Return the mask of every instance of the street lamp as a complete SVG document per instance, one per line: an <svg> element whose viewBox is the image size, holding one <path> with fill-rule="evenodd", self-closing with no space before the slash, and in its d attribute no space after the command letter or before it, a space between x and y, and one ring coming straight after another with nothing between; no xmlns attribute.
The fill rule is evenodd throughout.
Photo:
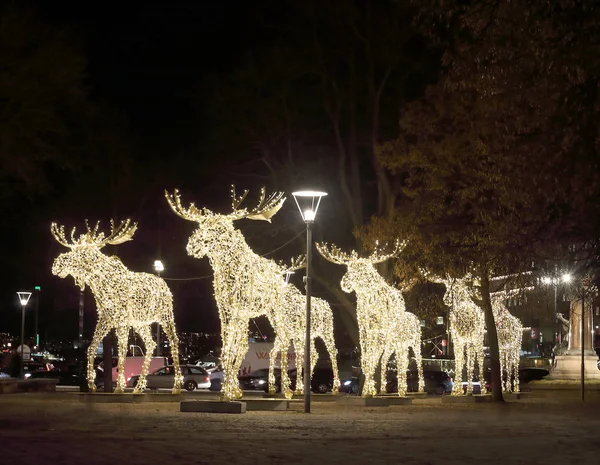
<svg viewBox="0 0 600 465"><path fill-rule="evenodd" d="M17 293L20 303L22 307L22 319L21 334L20 359L21 357L20 364L20 379L24 379L24 335L25 313L25 308L32 294L32 292L22 291Z"/></svg>
<svg viewBox="0 0 600 465"><path fill-rule="evenodd" d="M318 191L298 191L292 193L296 202L303 220L306 224L307 236L306 274L305 280L306 284L306 330L304 360L304 395L305 413L310 413L310 401L311 369L310 358L311 338L310 334L311 310L311 278L310 273L311 269L312 249L312 227L320 204L321 198L327 195L327 193Z"/></svg>
<svg viewBox="0 0 600 465"><path fill-rule="evenodd" d="M164 271L164 266L161 260L155 260L153 265L158 277L160 277L161 276L161 272ZM160 323L157 323L157 329L156 338L157 346L156 353L157 357L161 356L160 337Z"/></svg>

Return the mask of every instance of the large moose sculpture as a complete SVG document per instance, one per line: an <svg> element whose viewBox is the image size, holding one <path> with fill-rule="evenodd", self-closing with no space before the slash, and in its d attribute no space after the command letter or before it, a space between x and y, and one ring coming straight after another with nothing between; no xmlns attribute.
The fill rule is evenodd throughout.
<svg viewBox="0 0 600 465"><path fill-rule="evenodd" d="M208 257L214 273L213 286L221 323L223 379L221 394L223 401L241 398L237 375L247 349L247 330L249 320L265 314L276 332L275 346L271 354L271 369L277 352L281 352L281 391L290 396L285 354L293 340L295 346L297 367L302 366L304 344L297 335L306 324L297 306L298 298L292 286L283 286L283 274L295 266L296 261L288 268L254 253L239 230L234 227L234 222L243 218L268 221L281 207L285 200L282 192L274 193L267 197L265 189L261 189L260 199L256 207L249 209L239 207L247 195L248 191L237 197L232 187L232 214L217 214L205 208L199 209L192 203L188 208L182 207L180 195L177 190L172 194L165 192L168 203L176 214L187 220L197 222L198 226L190 238L186 249L189 255L199 258ZM324 337L334 364L335 348L330 346L333 342L333 324L331 323L331 337ZM270 376L270 389L273 389L274 376ZM333 371L337 380L337 367ZM298 388L302 389L300 382Z"/></svg>
<svg viewBox="0 0 600 465"><path fill-rule="evenodd" d="M357 299L356 309L361 353L361 364L365 378L362 396L372 396L377 394L374 376L378 365L381 359L381 389L385 389L387 371L386 367L390 357L395 353L397 362L398 382L398 395L403 396L406 392L406 374L409 364L409 347L413 349L418 368L418 390L422 391L424 387L421 358L421 333L420 322L414 314L405 311L405 303L401 292L389 284L377 271L374 265L386 261L400 251L401 245L396 243L396 249L390 254L380 254L377 249L369 258L360 258L356 252L346 253L334 245L330 247L326 244L317 244L317 249L324 258L333 263L347 266L347 270L341 281L341 289L348 293L355 292Z"/></svg>
<svg viewBox="0 0 600 465"><path fill-rule="evenodd" d="M170 342L175 371L173 393L179 393L183 379L179 364L179 345L174 322L172 299L172 295L164 280L152 274L132 272L126 268L119 258L106 256L100 251L106 244L115 245L131 240L138 225L127 220L116 226L111 220L111 231L108 236L98 231L99 223L91 230L86 220L86 232L75 238L75 227L68 241L63 227L52 222L51 231L56 240L71 251L59 255L53 262L52 273L62 278L71 275L82 290L88 285L96 300L98 319L93 338L88 350L87 380L90 391L95 392L96 388L95 383L94 358L101 340L111 329L115 329L118 342L118 375L116 392L122 392L126 385L124 367L130 327L140 335L146 347L146 354L139 380L133 392L142 392L146 385L146 378L153 351L156 345L151 333L151 323L160 323Z"/></svg>

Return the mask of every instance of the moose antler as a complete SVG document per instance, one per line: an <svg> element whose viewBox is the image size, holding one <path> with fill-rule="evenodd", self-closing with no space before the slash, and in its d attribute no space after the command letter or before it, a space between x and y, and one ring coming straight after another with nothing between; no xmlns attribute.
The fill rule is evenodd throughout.
<svg viewBox="0 0 600 465"><path fill-rule="evenodd" d="M74 240L75 228L72 229L71 234L71 242L68 241L65 234L63 225L58 226L56 222L51 222L51 232L55 239L62 245L68 248L72 248L79 244L79 240Z"/></svg>
<svg viewBox="0 0 600 465"><path fill-rule="evenodd" d="M284 196L284 192L276 192L267 196L265 187L261 188L259 201L257 206L249 210L246 208L240 209L239 207L246 197L249 190L245 190L240 196L236 196L234 184L231 188L232 207L233 211L229 216L232 220L236 220L245 218L253 220L260 220L270 222L271 218L279 211L286 199Z"/></svg>
<svg viewBox="0 0 600 465"><path fill-rule="evenodd" d="M297 257L293 257L289 265L284 264L282 260L278 264L284 269L283 273L292 272L306 267L306 255L302 254Z"/></svg>
<svg viewBox="0 0 600 465"><path fill-rule="evenodd" d="M327 243L316 243L316 247L320 254L327 260L333 263L341 265L346 265L350 262L358 258L358 257L355 251L352 251L349 255L333 244L329 247Z"/></svg>
<svg viewBox="0 0 600 465"><path fill-rule="evenodd" d="M394 248L392 252L387 254L381 254L380 252L378 240L376 243L375 249L372 255L368 259L371 263L376 264L384 262L391 258L395 256L403 250L407 243L407 241L403 241L401 242L397 239L395 242Z"/></svg>
<svg viewBox="0 0 600 465"><path fill-rule="evenodd" d="M131 223L130 219L123 221L116 227L114 222L111 218L110 225L111 223L111 234L101 241L102 245L106 244L115 245L121 244L130 240L131 240L137 229L137 223ZM95 230L96 232L98 228L98 223Z"/></svg>
<svg viewBox="0 0 600 465"><path fill-rule="evenodd" d="M130 219L123 221L116 228L113 220L110 221L111 225L111 233L107 238L103 232L98 232L100 223L98 221L93 229L89 226L87 218L85 221L86 228L86 232L80 235L79 238L75 239L75 226L71 231L71 240L69 241L65 234L63 225L59 226L53 222L51 225L51 232L56 240L62 245L71 249L80 246L95 246L100 248L107 244L116 245L131 240L137 229L137 223L132 224Z"/></svg>
<svg viewBox="0 0 600 465"><path fill-rule="evenodd" d="M178 189L175 189L173 194L171 194L165 190L165 197L171 208L177 215L184 219L191 221L199 221L203 217L207 215L202 211L196 207L194 203L190 204L189 208L184 208L181 203L181 197Z"/></svg>

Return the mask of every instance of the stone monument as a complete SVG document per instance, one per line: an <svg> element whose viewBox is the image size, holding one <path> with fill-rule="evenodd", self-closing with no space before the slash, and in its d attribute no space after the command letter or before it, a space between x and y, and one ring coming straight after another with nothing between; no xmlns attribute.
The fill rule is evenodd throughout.
<svg viewBox="0 0 600 465"><path fill-rule="evenodd" d="M581 298L571 302L569 325L568 346L566 353L555 356L555 363L549 378L554 379L562 379L579 380L581 377L582 345L582 338L583 340L584 362L585 366L584 373L584 378L589 379L600 379L600 371L597 364L598 357L593 349L593 341L592 306L589 302L585 302L585 307ZM583 328L582 327L582 307L583 305ZM563 322L567 320L561 319Z"/></svg>

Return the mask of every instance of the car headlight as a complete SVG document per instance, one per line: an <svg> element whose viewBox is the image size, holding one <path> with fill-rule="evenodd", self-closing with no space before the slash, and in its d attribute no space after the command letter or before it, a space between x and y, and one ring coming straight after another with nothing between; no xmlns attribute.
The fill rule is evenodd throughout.
<svg viewBox="0 0 600 465"><path fill-rule="evenodd" d="M24 376L25 379L29 378L30 376L31 378L31 373L25 373Z"/></svg>
<svg viewBox="0 0 600 465"><path fill-rule="evenodd" d="M264 380L259 380L258 383L260 385L262 385L266 383L266 381Z"/></svg>
<svg viewBox="0 0 600 465"><path fill-rule="evenodd" d="M348 381L345 381L343 385L346 386L348 386L352 384L352 381L350 380L346 380Z"/></svg>

